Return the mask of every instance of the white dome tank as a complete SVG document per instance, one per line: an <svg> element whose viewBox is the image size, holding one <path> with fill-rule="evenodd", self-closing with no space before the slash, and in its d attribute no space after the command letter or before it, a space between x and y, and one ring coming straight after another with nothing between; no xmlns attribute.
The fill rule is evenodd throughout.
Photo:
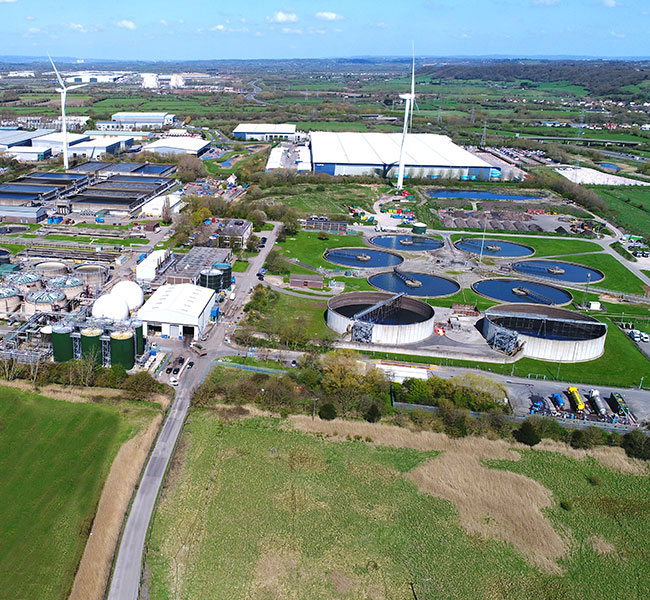
<svg viewBox="0 0 650 600"><path fill-rule="evenodd" d="M111 294L104 294L95 301L92 308L92 316L96 318L106 318L115 321L120 321L127 320L129 316L129 309L124 299L118 296Z"/></svg>
<svg viewBox="0 0 650 600"><path fill-rule="evenodd" d="M142 306L144 302L144 295L141 287L136 282L129 280L122 280L115 285L111 291L111 295L120 297L125 301L130 311L136 310Z"/></svg>

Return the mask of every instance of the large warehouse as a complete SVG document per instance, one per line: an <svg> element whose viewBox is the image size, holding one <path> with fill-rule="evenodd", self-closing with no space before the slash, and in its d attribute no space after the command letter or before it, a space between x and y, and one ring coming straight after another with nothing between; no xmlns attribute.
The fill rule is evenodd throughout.
<svg viewBox="0 0 650 600"><path fill-rule="evenodd" d="M132 112L122 111L112 115L111 122L114 123L114 127L105 126L105 129L122 129L137 128L141 127L146 128L157 128L161 129L165 126L171 126L175 120L175 114L163 112Z"/></svg>
<svg viewBox="0 0 650 600"><path fill-rule="evenodd" d="M271 141L280 140L295 141L296 137L296 125L290 124L270 124L248 123L241 123L233 131L233 138L248 141Z"/></svg>
<svg viewBox="0 0 650 600"><path fill-rule="evenodd" d="M143 151L148 152L152 152L160 154L188 154L198 156L206 151L210 145L209 141L199 137L170 137L161 139L143 146Z"/></svg>
<svg viewBox="0 0 650 600"><path fill-rule="evenodd" d="M397 177L402 134L381 133L333 132L312 132L310 136L313 170L317 173L325 173L331 175L373 175ZM451 178L463 178L488 180L493 166L453 143L449 137L435 134L409 134L406 139L404 151L405 155L405 174L410 177Z"/></svg>
<svg viewBox="0 0 650 600"><path fill-rule="evenodd" d="M195 339L201 336L209 322L211 309L215 303L216 294L214 290L190 284L181 284L177 285L164 285L157 289L138 312L138 319L144 322L144 335L159 333L164 337L181 338L185 335L192 335Z"/></svg>

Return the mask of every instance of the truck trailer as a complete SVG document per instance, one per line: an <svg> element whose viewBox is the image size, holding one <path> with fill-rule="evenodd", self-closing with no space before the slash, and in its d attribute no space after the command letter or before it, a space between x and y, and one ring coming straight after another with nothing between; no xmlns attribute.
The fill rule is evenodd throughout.
<svg viewBox="0 0 650 600"><path fill-rule="evenodd" d="M584 412L586 407L584 401L581 396L577 388L572 386L568 388L567 394L570 399L573 403L575 407L576 412L580 413Z"/></svg>

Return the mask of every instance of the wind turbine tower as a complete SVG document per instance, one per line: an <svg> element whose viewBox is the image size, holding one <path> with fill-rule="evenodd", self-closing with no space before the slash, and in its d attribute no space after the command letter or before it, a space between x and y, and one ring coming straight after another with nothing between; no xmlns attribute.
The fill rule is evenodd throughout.
<svg viewBox="0 0 650 600"><path fill-rule="evenodd" d="M55 90L61 94L61 130L63 134L63 143L64 167L67 171L69 167L68 148L68 139L66 117L66 104L67 92L83 87L88 84L82 84L66 87L62 78L55 66L52 58L48 55L60 86L60 87Z"/></svg>
<svg viewBox="0 0 650 600"><path fill-rule="evenodd" d="M415 72L414 51L413 50L411 87L410 93L400 95L399 97L405 101L405 112L402 139L401 141L398 172L397 190L403 190L404 170L404 152L405 144L412 116L412 111L415 100L415 80L414 78Z"/></svg>

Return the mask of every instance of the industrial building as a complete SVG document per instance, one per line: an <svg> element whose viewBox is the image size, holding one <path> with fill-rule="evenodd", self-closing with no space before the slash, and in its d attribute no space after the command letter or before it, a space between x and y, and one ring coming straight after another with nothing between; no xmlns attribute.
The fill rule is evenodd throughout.
<svg viewBox="0 0 650 600"><path fill-rule="evenodd" d="M115 163L115 162L92 160L72 167L69 172L75 173L94 174L101 178L106 178L112 175L137 175L165 177L173 174L176 170L176 165L155 163L141 162L132 163L122 162Z"/></svg>
<svg viewBox="0 0 650 600"><path fill-rule="evenodd" d="M398 168L402 135L386 133L328 132L312 132L310 136L313 170L317 173L325 173L331 175L376 175L382 177L396 177ZM407 134L404 151L405 175L412 177L443 178L490 180L492 166L454 143L448 136L431 134Z"/></svg>
<svg viewBox="0 0 650 600"><path fill-rule="evenodd" d="M5 151L14 147L32 147L32 140L51 134L55 132L53 129L38 129L34 131L27 131L16 129L9 130L0 130L0 151Z"/></svg>
<svg viewBox="0 0 650 600"><path fill-rule="evenodd" d="M69 158L78 158L83 157L92 158L100 156L104 154L118 154L121 150L121 140L111 139L106 136L102 138L93 137L86 141L78 143L68 149L68 154Z"/></svg>
<svg viewBox="0 0 650 600"><path fill-rule="evenodd" d="M52 156L51 148L35 148L31 146L13 146L4 152L10 156L11 156L20 162L31 162L47 160Z"/></svg>
<svg viewBox="0 0 650 600"><path fill-rule="evenodd" d="M167 126L173 125L176 117L175 114L164 112L132 112L122 111L112 115L111 122L115 125L106 129L135 129L139 128L156 129L161 129Z"/></svg>
<svg viewBox="0 0 650 600"><path fill-rule="evenodd" d="M161 269L168 264L173 257L168 249L161 250L156 250L152 252L136 266L136 278L138 281L151 282L157 277Z"/></svg>
<svg viewBox="0 0 650 600"><path fill-rule="evenodd" d="M211 310L215 303L216 295L214 290L190 284L181 284L177 285L164 285L157 289L153 294L138 311L138 319L144 323L144 335L159 333L164 337L181 338L186 335L191 335L196 339L202 335L209 322Z"/></svg>
<svg viewBox="0 0 650 600"><path fill-rule="evenodd" d="M311 230L325 231L342 232L346 232L349 224L345 221L330 221L329 219L315 218L308 218L303 221L304 227Z"/></svg>
<svg viewBox="0 0 650 600"><path fill-rule="evenodd" d="M107 135L108 131L110 136L130 138L136 141L151 140L154 136L153 132L149 131L125 130L116 130L108 125L114 123L110 121L98 121L97 124L98 130L86 130L84 133L91 136Z"/></svg>
<svg viewBox="0 0 650 600"><path fill-rule="evenodd" d="M175 180L171 178L136 175L113 175L105 179L100 180L79 193L73 195L68 198L68 204L71 211L107 211L111 213L124 215L135 213L149 200L167 191L175 185Z"/></svg>
<svg viewBox="0 0 650 600"><path fill-rule="evenodd" d="M328 301L327 324L331 329L343 336L349 336L350 341L367 344L398 345L420 342L434 335L434 310L430 305L420 300L401 294L394 294L382 292L352 292L335 296Z"/></svg>
<svg viewBox="0 0 650 600"><path fill-rule="evenodd" d="M40 149L50 148L53 155L57 155L63 152L64 142L64 136L62 132L56 132L34 138L33 137L31 145L35 148ZM79 134L68 132L67 135L68 146L70 155L72 155L74 151L74 146L83 142L90 142L90 136L85 134Z"/></svg>
<svg viewBox="0 0 650 600"><path fill-rule="evenodd" d="M20 206L0 205L0 222L17 223L24 223L28 224L35 223L39 223L47 218L47 212L45 208L41 206Z"/></svg>
<svg viewBox="0 0 650 600"><path fill-rule="evenodd" d="M199 137L168 137L150 143L143 146L142 150L146 152L151 152L159 154L186 154L199 156L205 152L210 146L210 141L204 139Z"/></svg>
<svg viewBox="0 0 650 600"><path fill-rule="evenodd" d="M296 140L296 125L290 124L269 124L247 123L241 123L233 131L233 138L246 141L262 141L266 142L283 140L292 142Z"/></svg>
<svg viewBox="0 0 650 600"><path fill-rule="evenodd" d="M536 304L501 304L488 309L482 322L482 334L491 346L508 354L555 362L579 362L593 360L603 355L607 331L607 325L590 316L570 310Z"/></svg>
<svg viewBox="0 0 650 600"><path fill-rule="evenodd" d="M322 289L324 279L322 275L313 274L292 274L290 275L289 286L301 288L305 287L313 289Z"/></svg>
<svg viewBox="0 0 650 600"><path fill-rule="evenodd" d="M195 285L199 285L201 272L213 268L218 268L223 271L231 269L230 264L232 257L232 252L227 249L204 247L192 247L188 253L181 256L169 269L166 273L166 284L178 284L187 283Z"/></svg>
<svg viewBox="0 0 650 600"><path fill-rule="evenodd" d="M239 219L232 219L220 224L216 232L218 245L222 248L241 248L245 247L253 232L253 226L250 221Z"/></svg>
<svg viewBox="0 0 650 600"><path fill-rule="evenodd" d="M161 218L162 216L165 201L169 201L169 207L172 214L178 214L181 208L186 204L182 202L182 196L178 193L172 193L170 194L160 195L145 203L141 208L141 216L146 217Z"/></svg>
<svg viewBox="0 0 650 600"><path fill-rule="evenodd" d="M125 77L128 74L124 72L96 71L79 71L81 72L72 73L66 76L65 81L71 83L116 83Z"/></svg>
<svg viewBox="0 0 650 600"><path fill-rule="evenodd" d="M28 175L22 176L0 185L0 205L26 206L56 199L75 191L80 191L88 185L89 179L86 175L71 173L59 173L35 172Z"/></svg>

